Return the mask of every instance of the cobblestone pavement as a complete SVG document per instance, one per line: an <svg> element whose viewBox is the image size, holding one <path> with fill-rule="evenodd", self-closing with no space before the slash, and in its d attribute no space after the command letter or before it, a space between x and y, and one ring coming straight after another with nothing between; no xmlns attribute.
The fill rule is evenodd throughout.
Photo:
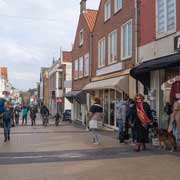
<svg viewBox="0 0 180 180"><path fill-rule="evenodd" d="M53 119L48 127L42 127L40 118L38 118L37 126L33 127L29 126L25 127L20 126L12 129L11 141L7 143L3 143L3 132L1 128L0 133L0 180L9 180L13 179L24 180L54 180L58 179L67 180L91 180L89 179L97 180L101 179L106 180L132 180L136 179L145 180L167 180L171 179L175 180L179 180L180 176L180 151L173 153L165 152L161 151L156 148L149 146L147 151L142 153L134 153L132 150L132 146L128 145L120 145L116 139L112 132L101 132L101 145L93 145L90 140L91 138L90 133L86 130L75 127L65 122L58 127L53 126L54 122Z"/></svg>

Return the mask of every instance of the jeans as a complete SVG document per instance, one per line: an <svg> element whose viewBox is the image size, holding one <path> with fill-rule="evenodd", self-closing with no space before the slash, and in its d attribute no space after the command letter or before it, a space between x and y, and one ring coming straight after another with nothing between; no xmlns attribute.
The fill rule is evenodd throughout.
<svg viewBox="0 0 180 180"><path fill-rule="evenodd" d="M96 143L100 143L99 137L97 133L97 130L95 129L91 129L91 133L93 138L93 142Z"/></svg>
<svg viewBox="0 0 180 180"><path fill-rule="evenodd" d="M9 122L8 124L4 123L3 125L4 129L4 136L5 140L9 139L10 137L10 130L11 124Z"/></svg>
<svg viewBox="0 0 180 180"><path fill-rule="evenodd" d="M27 115L23 115L22 120L22 125L24 125L24 121L25 121L25 125L27 125Z"/></svg>
<svg viewBox="0 0 180 180"><path fill-rule="evenodd" d="M119 130L118 132L119 140L122 141L123 141L124 137L124 132L123 131L124 129L123 124L123 120L121 119L117 119L118 126Z"/></svg>

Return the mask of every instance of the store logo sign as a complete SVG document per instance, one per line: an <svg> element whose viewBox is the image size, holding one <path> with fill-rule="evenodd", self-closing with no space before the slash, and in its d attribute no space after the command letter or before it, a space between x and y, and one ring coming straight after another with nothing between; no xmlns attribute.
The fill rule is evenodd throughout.
<svg viewBox="0 0 180 180"><path fill-rule="evenodd" d="M180 51L180 36L178 36L174 38L174 50L176 51Z"/></svg>

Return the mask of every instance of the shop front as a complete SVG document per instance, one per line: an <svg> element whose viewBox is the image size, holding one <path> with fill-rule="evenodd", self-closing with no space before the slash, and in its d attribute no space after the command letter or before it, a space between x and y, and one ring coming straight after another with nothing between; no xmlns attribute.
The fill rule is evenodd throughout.
<svg viewBox="0 0 180 180"><path fill-rule="evenodd" d="M157 115L158 123L159 121L159 126L163 128L167 128L168 127L169 119L172 109L172 107L177 97L180 96L180 54L178 53L176 54L171 55L164 57L162 57L144 62L132 69L130 73L135 79L140 81L144 86L144 92L143 92L146 96L146 100L150 103L151 107L151 109L155 111Z"/></svg>
<svg viewBox="0 0 180 180"><path fill-rule="evenodd" d="M64 97L68 99L71 102L72 106L71 111L72 109L71 116L72 121L77 121L82 124L85 125L86 121L87 107L87 97L86 93L82 92L84 91L79 90L75 91L76 90L66 93Z"/></svg>
<svg viewBox="0 0 180 180"><path fill-rule="evenodd" d="M101 105L103 106L104 115L103 120L104 126L114 129L118 128L117 127L116 118L115 113L116 115L116 108L115 108L117 100L121 100L123 99L123 95L128 94L129 90L129 75L125 75L127 76L124 76L113 78L103 80L92 82L87 85L83 88L83 91L88 92L90 93L92 97L95 96L99 97L101 101ZM93 103L92 101L91 105Z"/></svg>

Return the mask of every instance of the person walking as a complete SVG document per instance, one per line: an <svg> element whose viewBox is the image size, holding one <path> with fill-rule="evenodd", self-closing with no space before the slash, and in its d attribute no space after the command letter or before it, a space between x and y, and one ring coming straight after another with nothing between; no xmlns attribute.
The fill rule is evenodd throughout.
<svg viewBox="0 0 180 180"><path fill-rule="evenodd" d="M173 132L174 137L175 136L177 142L180 138L180 98L177 97L175 102L173 106L173 111L170 117L170 121L168 130L169 132Z"/></svg>
<svg viewBox="0 0 180 180"><path fill-rule="evenodd" d="M9 106L9 103L6 101L4 105L3 120L4 135L4 142L6 142L10 140L10 135L11 121L11 114Z"/></svg>
<svg viewBox="0 0 180 180"><path fill-rule="evenodd" d="M35 106L32 106L30 109L30 114L31 122L31 126L35 126L36 116L36 112L37 112L35 108Z"/></svg>
<svg viewBox="0 0 180 180"><path fill-rule="evenodd" d="M24 106L23 109L22 121L22 125L24 125L24 121L26 126L27 125L27 121L28 111L28 107L26 106Z"/></svg>
<svg viewBox="0 0 180 180"><path fill-rule="evenodd" d="M89 117L90 117L89 126L90 132L91 130L92 134L93 139L92 140L93 144L98 144L96 145L100 144L100 141L99 136L97 132L98 129L101 123L102 126L103 114L103 109L101 105L100 104L100 99L97 97L95 97L95 103L91 106L90 111Z"/></svg>
<svg viewBox="0 0 180 180"><path fill-rule="evenodd" d="M18 106L16 106L14 112L15 121L16 125L19 125L19 120L20 114L20 110Z"/></svg>
<svg viewBox="0 0 180 180"><path fill-rule="evenodd" d="M148 126L152 121L151 111L150 107L148 103L144 102L144 96L141 94L137 94L135 98L135 104L132 110L132 122L133 122L136 133L136 145L134 149L134 151L138 152L146 149L146 143L147 143L149 139L148 134Z"/></svg>
<svg viewBox="0 0 180 180"><path fill-rule="evenodd" d="M118 129L118 134L119 142L122 143L124 142L124 129L126 121L127 115L127 110L128 102L126 97L125 96L124 100L118 100L116 104L116 117L119 130Z"/></svg>
<svg viewBox="0 0 180 180"><path fill-rule="evenodd" d="M4 99L1 99L0 97L0 128L4 127L3 126L3 119L4 105Z"/></svg>

